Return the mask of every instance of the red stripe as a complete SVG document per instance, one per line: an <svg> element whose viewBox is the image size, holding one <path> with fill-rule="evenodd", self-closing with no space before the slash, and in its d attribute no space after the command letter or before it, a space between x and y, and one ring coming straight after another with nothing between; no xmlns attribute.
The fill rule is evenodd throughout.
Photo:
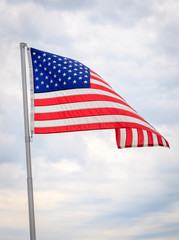
<svg viewBox="0 0 179 240"><path fill-rule="evenodd" d="M111 89L105 87L97 84L92 83L91 82L90 87L94 89L98 89L108 92L112 93L117 96L124 100L125 101L121 96Z"/></svg>
<svg viewBox="0 0 179 240"><path fill-rule="evenodd" d="M142 125L142 127L140 124L125 122L113 122L109 123L102 123L84 124L74 125L55 127L45 127L39 128L41 127L35 127L34 130L36 134L54 133L61 132L81 131L90 130L108 129L123 128L140 128L144 130L148 131L150 130L146 127ZM155 131L151 130L151 132L157 133Z"/></svg>
<svg viewBox="0 0 179 240"><path fill-rule="evenodd" d="M119 127L119 123L97 123L93 124L78 125L66 126L55 127L39 128L34 128L35 133L38 134L52 133L65 132L82 131L90 130L103 129L110 129Z"/></svg>
<svg viewBox="0 0 179 240"><path fill-rule="evenodd" d="M154 145L153 142L153 137L151 132L147 131L148 137L148 146L153 146Z"/></svg>
<svg viewBox="0 0 179 240"><path fill-rule="evenodd" d="M139 119L143 121L143 119L138 115L134 113L132 113L128 111L115 108L97 108L93 109L87 109L75 110L58 112L42 113L35 113L34 117L35 121L51 120L62 119L71 118L84 117L90 116L109 115L121 115L130 116Z"/></svg>
<svg viewBox="0 0 179 240"><path fill-rule="evenodd" d="M163 146L163 144L162 139L160 135L157 135L158 142L159 146Z"/></svg>
<svg viewBox="0 0 179 240"><path fill-rule="evenodd" d="M138 135L138 147L143 147L143 142L144 140L143 133L142 129L137 129Z"/></svg>
<svg viewBox="0 0 179 240"><path fill-rule="evenodd" d="M107 101L119 103L127 106L131 108L127 103L122 101L122 100L117 99L114 97L104 95L94 94L89 94L85 95L80 95L60 97L55 98L39 99L35 99L34 101L34 105L37 106L44 106L53 105L64 104L77 102L81 102L98 101Z"/></svg>
<svg viewBox="0 0 179 240"><path fill-rule="evenodd" d="M168 148L170 148L169 143L164 139L166 142Z"/></svg>
<svg viewBox="0 0 179 240"><path fill-rule="evenodd" d="M116 143L118 148L121 148L120 143L120 130L118 127L116 130L115 128L116 138Z"/></svg>
<svg viewBox="0 0 179 240"><path fill-rule="evenodd" d="M97 80L105 84L111 88L112 87L103 80L98 77L91 75L90 74L90 78L93 79Z"/></svg>
<svg viewBox="0 0 179 240"><path fill-rule="evenodd" d="M89 71L94 74L95 74L101 78L103 78L95 72L91 70Z"/></svg>
<svg viewBox="0 0 179 240"><path fill-rule="evenodd" d="M126 128L126 142L125 147L131 147L132 145L132 129L130 128Z"/></svg>
<svg viewBox="0 0 179 240"><path fill-rule="evenodd" d="M157 137L159 146L164 146L162 140L162 136L158 134L157 133ZM171 148L170 147L169 144L166 140L166 139L163 138L166 143L167 147Z"/></svg>

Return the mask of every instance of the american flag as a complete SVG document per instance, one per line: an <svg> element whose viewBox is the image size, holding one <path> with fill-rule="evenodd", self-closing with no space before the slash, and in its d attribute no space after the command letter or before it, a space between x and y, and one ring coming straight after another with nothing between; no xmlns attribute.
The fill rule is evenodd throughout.
<svg viewBox="0 0 179 240"><path fill-rule="evenodd" d="M147 122L130 106L127 103L123 98L114 91L110 85L103 80L103 78L83 64L75 60L50 53L32 48L29 49L31 70L32 86L31 102L32 102L31 114L32 118L31 124L32 132L36 134L67 132L90 130L103 129L115 129L116 133L117 148L151 146L164 146L169 147L168 142L158 133L156 129Z"/></svg>

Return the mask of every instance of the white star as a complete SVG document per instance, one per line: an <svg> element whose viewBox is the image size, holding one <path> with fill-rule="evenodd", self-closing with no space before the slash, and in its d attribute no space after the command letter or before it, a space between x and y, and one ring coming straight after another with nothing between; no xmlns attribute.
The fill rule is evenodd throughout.
<svg viewBox="0 0 179 240"><path fill-rule="evenodd" d="M74 80L73 83L76 83L76 80Z"/></svg>
<svg viewBox="0 0 179 240"><path fill-rule="evenodd" d="M41 71L40 75L43 76L43 73Z"/></svg>
<svg viewBox="0 0 179 240"><path fill-rule="evenodd" d="M53 63L56 63L56 61L53 61Z"/></svg>
<svg viewBox="0 0 179 240"><path fill-rule="evenodd" d="M73 69L76 71L79 69L75 68Z"/></svg>
<svg viewBox="0 0 179 240"><path fill-rule="evenodd" d="M52 65L50 64L52 63L48 63L48 66Z"/></svg>
<svg viewBox="0 0 179 240"><path fill-rule="evenodd" d="M39 89L39 86L36 86L36 89Z"/></svg>
<svg viewBox="0 0 179 240"><path fill-rule="evenodd" d="M69 65L69 68L73 67L71 66L73 65Z"/></svg>
<svg viewBox="0 0 179 240"><path fill-rule="evenodd" d="M50 70L49 72L50 76L52 73Z"/></svg>
<svg viewBox="0 0 179 240"><path fill-rule="evenodd" d="M40 57L42 56L38 56L38 59L42 58Z"/></svg>
<svg viewBox="0 0 179 240"><path fill-rule="evenodd" d="M46 85L46 88L49 88L49 85Z"/></svg>
<svg viewBox="0 0 179 240"><path fill-rule="evenodd" d="M43 53L43 56L46 56L46 53Z"/></svg>
<svg viewBox="0 0 179 240"><path fill-rule="evenodd" d="M37 63L36 59L35 61L34 59L34 63Z"/></svg>
<svg viewBox="0 0 179 240"><path fill-rule="evenodd" d="M45 66L44 70L47 71L47 68Z"/></svg>
<svg viewBox="0 0 179 240"><path fill-rule="evenodd" d="M86 84L89 82L85 81L83 82Z"/></svg>
<svg viewBox="0 0 179 240"><path fill-rule="evenodd" d="M43 62L46 62L46 59L43 59Z"/></svg>
<svg viewBox="0 0 179 240"><path fill-rule="evenodd" d="M51 60L50 56L48 59L49 60Z"/></svg>
<svg viewBox="0 0 179 240"><path fill-rule="evenodd" d="M67 69L67 67L63 67L63 69Z"/></svg>
<svg viewBox="0 0 179 240"><path fill-rule="evenodd" d="M63 59L59 58L57 59L60 61Z"/></svg>
<svg viewBox="0 0 179 240"><path fill-rule="evenodd" d="M82 74L84 72L79 72L79 74Z"/></svg>
<svg viewBox="0 0 179 240"><path fill-rule="evenodd" d="M66 85L66 82L63 82L64 85Z"/></svg>
<svg viewBox="0 0 179 240"><path fill-rule="evenodd" d="M58 70L58 73L62 72L60 71L62 70Z"/></svg>
<svg viewBox="0 0 179 240"><path fill-rule="evenodd" d="M34 53L33 51L33 55L36 55L35 51Z"/></svg>
<svg viewBox="0 0 179 240"><path fill-rule="evenodd" d="M89 75L85 75L86 79L88 76Z"/></svg>
<svg viewBox="0 0 179 240"><path fill-rule="evenodd" d="M74 73L74 76L78 75L76 74L78 73Z"/></svg>
<svg viewBox="0 0 179 240"><path fill-rule="evenodd" d="M59 78L59 82L61 82L61 78Z"/></svg>
<svg viewBox="0 0 179 240"><path fill-rule="evenodd" d="M54 75L54 78L56 78L56 75Z"/></svg>
<svg viewBox="0 0 179 240"><path fill-rule="evenodd" d="M66 73L63 73L63 76L66 76Z"/></svg>
<svg viewBox="0 0 179 240"><path fill-rule="evenodd" d="M71 80L71 77L69 75L68 80Z"/></svg>
<svg viewBox="0 0 179 240"><path fill-rule="evenodd" d="M61 66L61 64L58 64L58 66Z"/></svg>
<svg viewBox="0 0 179 240"><path fill-rule="evenodd" d="M39 63L39 67L42 67L41 63L40 65Z"/></svg>
<svg viewBox="0 0 179 240"><path fill-rule="evenodd" d="M35 72L38 72L38 69L35 69Z"/></svg>
<svg viewBox="0 0 179 240"><path fill-rule="evenodd" d="M56 66L53 66L53 69L56 69Z"/></svg>
<svg viewBox="0 0 179 240"><path fill-rule="evenodd" d="M55 84L56 88L58 85L56 82Z"/></svg>
<svg viewBox="0 0 179 240"><path fill-rule="evenodd" d="M36 76L36 80L39 80L38 76L37 78Z"/></svg>
<svg viewBox="0 0 179 240"><path fill-rule="evenodd" d="M53 80L51 80L50 83L53 83Z"/></svg>
<svg viewBox="0 0 179 240"><path fill-rule="evenodd" d="M48 76L44 77L47 79L48 79Z"/></svg>
<svg viewBox="0 0 179 240"><path fill-rule="evenodd" d="M79 79L82 79L82 77L79 77Z"/></svg>
<svg viewBox="0 0 179 240"><path fill-rule="evenodd" d="M41 81L42 86L44 83L44 81Z"/></svg>
<svg viewBox="0 0 179 240"><path fill-rule="evenodd" d="M72 70L68 70L68 72L72 72Z"/></svg>
<svg viewBox="0 0 179 240"><path fill-rule="evenodd" d="M65 62L64 60L64 64L67 64L66 60Z"/></svg>
<svg viewBox="0 0 179 240"><path fill-rule="evenodd" d="M55 55L53 55L53 57L58 57Z"/></svg>

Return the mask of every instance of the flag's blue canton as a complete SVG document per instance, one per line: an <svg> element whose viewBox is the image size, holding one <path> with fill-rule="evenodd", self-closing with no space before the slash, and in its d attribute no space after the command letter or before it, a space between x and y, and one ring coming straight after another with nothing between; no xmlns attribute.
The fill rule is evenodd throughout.
<svg viewBox="0 0 179 240"><path fill-rule="evenodd" d="M45 52L35 49L31 48L31 54L33 67L34 85L34 92L37 93L55 91L60 90L64 90L78 88L90 88L90 69L81 63L72 59Z"/></svg>

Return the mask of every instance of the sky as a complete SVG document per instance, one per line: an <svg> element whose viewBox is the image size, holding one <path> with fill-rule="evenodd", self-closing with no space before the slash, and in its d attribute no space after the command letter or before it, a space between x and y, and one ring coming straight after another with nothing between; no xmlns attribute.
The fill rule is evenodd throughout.
<svg viewBox="0 0 179 240"><path fill-rule="evenodd" d="M31 47L75 59L85 64L100 75L145 119L154 126L168 141L171 149L159 147L149 148L117 149L114 130L107 130L41 135L34 135L31 147L36 229L37 240L119 240L175 240L179 239L179 90L179 1L175 0L89 0L1 0L0 9L0 111L0 239L7 240L20 240L29 239L29 232L24 132L20 53L19 42L25 42ZM29 71L27 62L27 78L29 90Z"/></svg>

